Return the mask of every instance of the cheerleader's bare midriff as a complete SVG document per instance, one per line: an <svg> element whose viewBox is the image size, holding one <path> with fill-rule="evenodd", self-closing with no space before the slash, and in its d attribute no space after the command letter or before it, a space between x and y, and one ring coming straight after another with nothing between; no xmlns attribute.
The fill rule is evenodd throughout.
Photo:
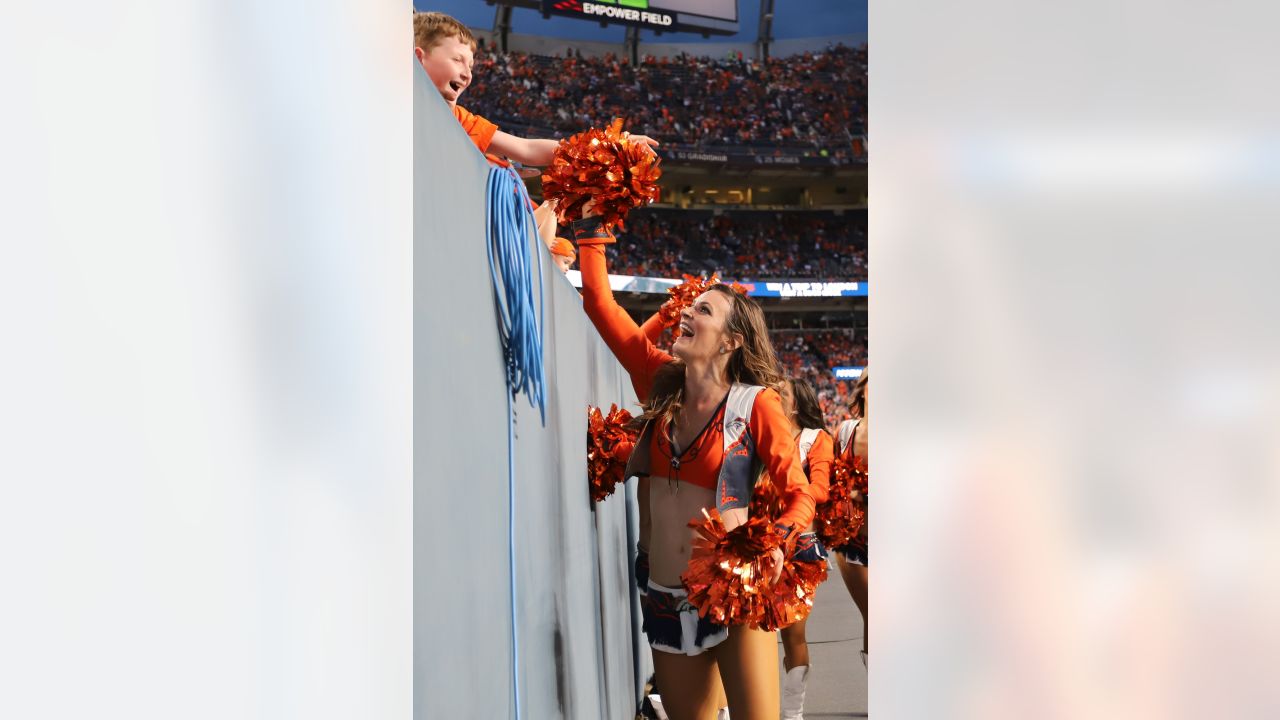
<svg viewBox="0 0 1280 720"><path fill-rule="evenodd" d="M687 526L690 521L703 519L702 510L715 507L715 491L688 483L675 483L664 477L650 477L649 500L651 529L649 543L650 578L656 583L671 587L681 587L681 574L687 569L696 532ZM731 529L743 523L747 517L747 509L729 510L723 517L727 527Z"/></svg>

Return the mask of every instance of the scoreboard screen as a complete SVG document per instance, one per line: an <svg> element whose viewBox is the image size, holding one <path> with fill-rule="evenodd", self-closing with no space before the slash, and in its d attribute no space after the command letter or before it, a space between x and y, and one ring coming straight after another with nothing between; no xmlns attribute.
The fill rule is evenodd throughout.
<svg viewBox="0 0 1280 720"><path fill-rule="evenodd" d="M736 34L738 30L737 0L541 0L541 9L544 14L553 14L603 22L627 24L658 31L677 32L694 32L706 34Z"/></svg>
<svg viewBox="0 0 1280 720"><path fill-rule="evenodd" d="M654 8L720 20L734 22L738 21L737 12L737 0L650 0L649 5Z"/></svg>

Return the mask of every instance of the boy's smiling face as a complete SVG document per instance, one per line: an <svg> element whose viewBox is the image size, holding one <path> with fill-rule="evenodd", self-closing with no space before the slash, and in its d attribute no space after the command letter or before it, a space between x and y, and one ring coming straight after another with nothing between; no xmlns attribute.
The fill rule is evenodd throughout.
<svg viewBox="0 0 1280 720"><path fill-rule="evenodd" d="M440 40L430 51L425 51L421 48L415 48L415 53L434 85L452 107L472 80L471 71L474 61L474 55L470 44L453 35Z"/></svg>

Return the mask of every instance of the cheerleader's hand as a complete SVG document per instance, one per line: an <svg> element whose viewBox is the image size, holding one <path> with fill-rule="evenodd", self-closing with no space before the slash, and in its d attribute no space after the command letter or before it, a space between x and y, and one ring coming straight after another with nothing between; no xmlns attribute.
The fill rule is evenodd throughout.
<svg viewBox="0 0 1280 720"><path fill-rule="evenodd" d="M784 563L782 550L778 548L774 548L767 553L762 559L762 568L771 585L777 582L782 572Z"/></svg>

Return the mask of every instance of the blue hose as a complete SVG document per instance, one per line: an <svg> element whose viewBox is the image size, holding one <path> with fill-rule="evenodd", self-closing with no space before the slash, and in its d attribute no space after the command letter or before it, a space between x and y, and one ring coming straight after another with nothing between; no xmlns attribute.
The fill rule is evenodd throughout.
<svg viewBox="0 0 1280 720"><path fill-rule="evenodd" d="M531 406L539 409L542 423L545 427L545 382L541 331L544 313L541 253L535 251L536 224L531 211L529 198L523 182L511 168L490 167L487 185L487 247L500 335L509 389L512 394L525 393ZM535 313L532 276L535 257L538 282L537 308Z"/></svg>
<svg viewBox="0 0 1280 720"><path fill-rule="evenodd" d="M507 398L508 436L508 488L509 492L508 537L514 703L516 720L521 718L518 606L517 602L515 516L514 410L513 401L517 393L524 392L532 406L539 409L542 424L545 428L545 375L543 363L542 336L544 309L541 253L534 248L536 229L526 188L516 172L510 168L490 167L486 190L487 212L486 238L495 304L508 388ZM537 312L535 316L532 277L534 271L530 253L536 257L538 284Z"/></svg>

